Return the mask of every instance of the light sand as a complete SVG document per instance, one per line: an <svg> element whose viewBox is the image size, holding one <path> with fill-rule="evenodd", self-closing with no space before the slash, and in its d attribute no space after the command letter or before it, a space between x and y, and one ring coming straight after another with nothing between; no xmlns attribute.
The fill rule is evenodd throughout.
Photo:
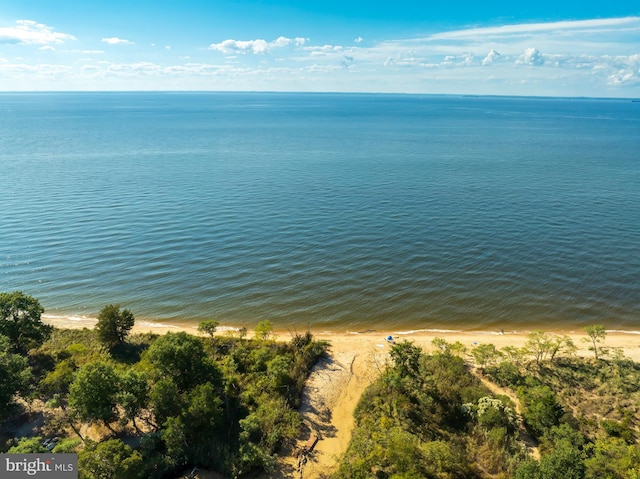
<svg viewBox="0 0 640 479"><path fill-rule="evenodd" d="M265 477L274 478L320 478L329 473L335 468L338 457L346 450L354 424L353 414L362 393L382 371L389 360L388 352L391 344L385 339L391 334L394 341L411 341L427 351L433 351L431 341L437 336L449 342L459 341L470 351L475 345L491 343L500 349L506 346L523 347L527 339L527 332L516 332L496 333L465 331L447 332L420 331L406 334L399 334L392 331L373 331L362 333L317 333L312 330L315 338L330 341L329 357L316 365L304 391L301 409L306 429L297 446L302 447L312 433L320 439L302 469L298 468L297 460L292 457L282 457L278 471ZM604 345L609 348L622 348L626 356L640 363L640 334L628 332L608 332ZM139 321L133 329L138 332L152 332L160 334L170 331L185 331L192 334L198 334L196 327L188 325L171 325ZM93 327L97 321L86 318L42 318L47 322L61 328ZM565 334L571 337L578 348L578 355L589 356L594 354L588 350L589 345L581 340L588 336L582 331L549 331L548 334ZM276 337L285 341L290 338L290 332L277 332Z"/></svg>
<svg viewBox="0 0 640 479"><path fill-rule="evenodd" d="M433 351L432 340L438 336L449 342L460 341L469 351L477 344L493 344L499 349L508 346L523 347L527 339L527 333L448 332L418 332L410 334L397 335L390 331L358 334L315 334L317 338L331 341L330 356L333 362L319 364L312 374L304 394L305 404L309 402L316 405L317 410L321 404L329 412L319 421L318 414L303 406L302 411L306 423L319 432L321 438L300 475L281 475L277 477L289 477L320 478L335 467L339 456L346 450L354 424L353 414L361 394L378 375L389 359L388 352L390 346L386 340L387 335L392 335L395 341L411 341L427 351ZM623 348L626 357L640 362L640 335L631 333L609 332L603 344L608 348ZM588 350L589 345L581 340L587 337L583 332L552 332L548 334L566 334L571 337L578 348L578 354L588 356L594 354Z"/></svg>

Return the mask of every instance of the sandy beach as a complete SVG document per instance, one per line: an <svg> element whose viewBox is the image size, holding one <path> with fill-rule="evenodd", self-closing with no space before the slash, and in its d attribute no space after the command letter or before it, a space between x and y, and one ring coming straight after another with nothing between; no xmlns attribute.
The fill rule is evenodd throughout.
<svg viewBox="0 0 640 479"><path fill-rule="evenodd" d="M334 467L338 457L347 447L353 426L353 412L363 391L381 372L389 360L388 352L390 347L387 337L392 336L394 342L410 341L428 351L433 351L432 340L438 336L449 342L460 341L467 349L467 353L478 344L493 344L499 349L508 346L523 347L527 339L528 331L485 332L479 331L433 331L397 332L392 330L357 332L316 332L311 330L315 338L330 342L328 357L316 365L304 391L301 409L306 427L298 445L302 446L312 434L320 438L301 475L294 457L283 457L278 471L268 476L273 479L293 477L320 478ZM636 332L608 331L604 344L607 348L622 348L626 357L640 362L640 334ZM159 334L182 331L199 335L195 325L176 325L139 321L134 328L134 332L151 332ZM90 318L65 318L44 316L43 321L60 328L92 328L97 321ZM549 331L548 335L567 335L572 338L578 349L577 355L590 357L589 344L582 340L588 337L584 331ZM290 331L275 331L276 338L285 341L291 337Z"/></svg>
<svg viewBox="0 0 640 479"><path fill-rule="evenodd" d="M436 336L451 342L459 341L467 347L467 353L477 344L494 344L498 349L508 346L523 347L526 341L528 332L497 333L477 332L432 332L424 331L398 335L391 331L374 331L360 334L316 334L316 337L330 341L330 359L317 366L308 382L302 409L306 424L321 437L311 458L304 468L303 478L319 478L334 467L338 457L347 447L354 423L352 414L363 391L376 378L387 362L389 345L386 338L389 334L397 341L411 341L427 351L433 351L431 342ZM604 343L607 348L623 348L626 357L640 362L640 335L635 333L609 332ZM578 348L577 355L588 356L593 354L582 339L587 337L583 331L555 331L548 334L565 334L571 337ZM276 477L301 477L279 473Z"/></svg>

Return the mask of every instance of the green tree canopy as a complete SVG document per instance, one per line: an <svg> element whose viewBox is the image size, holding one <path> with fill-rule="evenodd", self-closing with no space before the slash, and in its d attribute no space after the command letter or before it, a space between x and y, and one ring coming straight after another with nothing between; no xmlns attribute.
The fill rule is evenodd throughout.
<svg viewBox="0 0 640 479"><path fill-rule="evenodd" d="M41 316L44 310L37 299L18 291L10 293L0 293L0 334L8 337L14 350L23 353L43 343L49 336L53 328L46 324L42 323Z"/></svg>
<svg viewBox="0 0 640 479"><path fill-rule="evenodd" d="M18 443L10 448L7 452L10 454L26 454L45 453L48 451L41 444L42 438L40 435L35 437L23 437L19 439Z"/></svg>
<svg viewBox="0 0 640 479"><path fill-rule="evenodd" d="M604 325L593 325L591 326L585 327L585 332L588 334L589 338L585 338L584 340L593 344L589 349L594 352L595 358L596 360L599 359L602 354L606 352L603 347L599 346L599 343L604 342L607 334Z"/></svg>
<svg viewBox="0 0 640 479"><path fill-rule="evenodd" d="M558 425L560 419L563 413L563 409L557 401L556 397L551 388L545 385L538 385L531 387L521 387L518 391L518 395L524 406L524 419L527 426L537 437L541 437L554 426Z"/></svg>
<svg viewBox="0 0 640 479"><path fill-rule="evenodd" d="M209 359L204 350L202 339L189 335L184 332L174 333L169 332L153 342L145 354L145 359L153 366L157 379L172 378L180 393L189 390L199 384L210 382L216 385L220 384L220 374L217 368Z"/></svg>
<svg viewBox="0 0 640 479"><path fill-rule="evenodd" d="M7 337L0 335L0 419L5 417L9 410L14 394L28 386L32 377L31 371L28 364L27 359L20 355L12 353L9 339Z"/></svg>
<svg viewBox="0 0 640 479"><path fill-rule="evenodd" d="M496 364L501 357L502 357L502 353L496 349L495 345L491 344L480 344L471 350L471 353L475 360L478 365L482 368L491 365Z"/></svg>
<svg viewBox="0 0 640 479"><path fill-rule="evenodd" d="M179 416L184 406L184 402L182 397L179 393L178 389L174 382L170 377L159 381L154 386L150 393L150 407L154 414L155 420L158 427L165 423L169 417Z"/></svg>
<svg viewBox="0 0 640 479"><path fill-rule="evenodd" d="M272 333L273 329L273 325L271 321L267 320L263 320L258 323L255 328L254 331L256 337L262 340L267 340Z"/></svg>
<svg viewBox="0 0 640 479"><path fill-rule="evenodd" d="M118 376L113 367L109 364L101 362L94 362L89 364L77 371L74 381L70 386L69 399L69 405L78 415L81 420L94 421L102 421L106 424L115 419L118 390Z"/></svg>
<svg viewBox="0 0 640 479"><path fill-rule="evenodd" d="M591 455L585 462L587 469L586 477L589 479L618 478L635 478L640 477L640 445L636 444L627 444L622 438L600 438L589 448Z"/></svg>
<svg viewBox="0 0 640 479"><path fill-rule="evenodd" d="M419 373L419 363L422 352L422 350L411 342L403 341L392 346L389 353L395 367L403 376L417 376Z"/></svg>
<svg viewBox="0 0 640 479"><path fill-rule="evenodd" d="M98 316L98 321L96 328L99 340L108 347L113 347L124 343L135 322L134 316L130 310L126 309L121 310L119 305L109 304L101 309Z"/></svg>
<svg viewBox="0 0 640 479"><path fill-rule="evenodd" d="M128 446L118 439L111 439L98 444L92 443L88 444L85 448L79 455L78 465L80 476L86 479L142 479L146 477L143 458L138 451L134 451Z"/></svg>
<svg viewBox="0 0 640 479"><path fill-rule="evenodd" d="M559 478L568 479L583 479L585 476L584 455L581 451L566 441L561 441L551 453L542 457L539 464L540 479L555 479Z"/></svg>
<svg viewBox="0 0 640 479"><path fill-rule="evenodd" d="M199 332L207 334L211 337L213 337L216 330L219 325L219 322L215 320L207 320L199 323L197 328Z"/></svg>
<svg viewBox="0 0 640 479"><path fill-rule="evenodd" d="M140 413L147 405L149 401L149 396L150 388L147 379L146 374L137 372L133 370L128 370L120 375L119 380L119 391L117 397L119 403L123 409L125 418L132 421L133 425L137 428L135 420Z"/></svg>

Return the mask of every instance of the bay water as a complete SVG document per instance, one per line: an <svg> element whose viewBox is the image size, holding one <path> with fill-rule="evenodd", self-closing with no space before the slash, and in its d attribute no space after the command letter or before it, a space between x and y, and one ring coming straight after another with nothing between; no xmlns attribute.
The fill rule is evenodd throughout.
<svg viewBox="0 0 640 479"><path fill-rule="evenodd" d="M344 331L441 329L472 330L578 329L599 322L609 329L640 330L640 104L627 100L348 94L258 93L0 93L0 291L20 290L38 298L49 315L95 317L102 306L115 302L132 310L137 319L181 324L214 318L227 327L251 326L267 318L278 328Z"/></svg>

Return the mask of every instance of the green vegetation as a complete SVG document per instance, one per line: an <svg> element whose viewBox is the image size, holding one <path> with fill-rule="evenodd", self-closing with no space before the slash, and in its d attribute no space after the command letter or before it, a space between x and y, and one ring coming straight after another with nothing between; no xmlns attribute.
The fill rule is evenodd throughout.
<svg viewBox="0 0 640 479"><path fill-rule="evenodd" d="M0 296L9 306L6 321L15 322L19 328L4 327L3 332L20 331L10 337L0 334L0 416L40 423L38 436L5 436L0 446L0 452L78 452L80 478L144 479L180 476L194 467L216 471L227 477L237 477L265 470L275 464L274 454L283 446L293 444L299 434L302 421L297 411L303 386L311 367L324 352L327 345L313 340L311 334L295 335L289 343L270 340L272 324L262 322L257 339L245 339L237 336L212 336L216 325L208 322L206 332L211 336L204 338L182 333L169 333L165 335L129 334L134 321L132 312L110 304L101 310L98 329L63 330L38 327L42 307L32 298L16 293ZM22 312L13 314L16 296ZM26 358L17 352L25 350L29 346Z"/></svg>
<svg viewBox="0 0 640 479"><path fill-rule="evenodd" d="M267 340L271 334L273 329L273 326L270 320L264 320L259 322L255 328L254 332L256 337L263 340Z"/></svg>
<svg viewBox="0 0 640 479"><path fill-rule="evenodd" d="M254 339L245 339L247 330L216 336L217 321L210 320L198 325L205 338L184 333L129 334L134 323L133 313L114 304L102 308L96 330L56 330L40 322L43 308L35 298L17 292L0 294L0 419L3 424L0 452L25 453L46 452L78 452L80 478L147 479L181 477L196 467L221 473L226 477L254 477L273 467L277 450L294 444L301 430L300 394L311 367L325 351L326 344L315 341L310 333L295 334L289 342L272 341L273 324L265 320L256 325ZM332 478L429 479L640 479L640 365L604 347L606 332L600 324L584 329L594 357L578 358L571 338L533 331L522 348L497 348L491 344L478 345L468 351L460 342L450 343L441 338L433 339L431 355L407 341L390 346L390 364L365 392L357 408L352 440ZM27 432L6 434L3 427L20 419L22 426L34 424Z"/></svg>
<svg viewBox="0 0 640 479"><path fill-rule="evenodd" d="M213 337L216 330L219 325L219 322L215 320L207 320L199 323L197 329L199 332L207 334L211 337Z"/></svg>
<svg viewBox="0 0 640 479"><path fill-rule="evenodd" d="M53 328L41 322L41 315L44 311L38 300L21 292L17 291L10 293L0 293L0 335L6 336L9 339L11 348L14 352L25 353L30 349L38 346L47 339Z"/></svg>
<svg viewBox="0 0 640 479"><path fill-rule="evenodd" d="M13 398L16 393L26 391L32 378L32 374L26 358L18 354L13 354L10 340L5 336L0 335L0 379L0 416L0 420L4 419L9 413L13 404Z"/></svg>
<svg viewBox="0 0 640 479"><path fill-rule="evenodd" d="M606 336L606 331L603 325L591 325L593 326L586 327L585 330L589 337L588 339L584 337L584 341L591 342L592 346L591 345L590 350L594 352L595 358L596 360L603 355L607 353L607 350L598 345L605 340Z"/></svg>
<svg viewBox="0 0 640 479"><path fill-rule="evenodd" d="M130 331L134 327L135 320L131 311L127 309L120 310L120 306L111 304L102 308L98 315L98 322L95 328L99 339L104 345L110 348L116 347L124 344Z"/></svg>
<svg viewBox="0 0 640 479"><path fill-rule="evenodd" d="M380 478L464 478L497 477L513 472L517 463L524 458L524 449L517 439L517 421L514 411L505 398L495 398L469 371L463 360L451 353L459 348L444 344L441 340L434 344L438 347L437 354L427 355L411 343L405 342L391 346L392 364L364 394L355 412L356 426L351 443L333 479Z"/></svg>
<svg viewBox="0 0 640 479"><path fill-rule="evenodd" d="M491 344L479 345L471 350L466 363L458 355L463 348L437 337L433 342L434 353L429 355L408 342L393 345L390 354L393 363L364 394L356 411L356 425L349 447L332 479L361 478L406 478L449 479L459 478L570 479L640 479L640 365L618 355L608 361L602 343L605 338L604 327L586 328L596 359L575 357L576 347L568 337L549 335L541 331L531 332L523 349L511 347L498 350ZM493 394L480 383L479 377L492 382L509 396ZM540 452L539 460L528 454L532 446ZM472 368L474 364L479 367L475 374Z"/></svg>
<svg viewBox="0 0 640 479"><path fill-rule="evenodd" d="M577 479L613 478L628 479L640 477L640 446L638 442L640 427L640 365L620 357L605 361L606 349L601 346L606 334L602 326L584 328L590 338L584 338L593 345L594 359L576 357L574 344L566 336L551 336L539 331L530 334L527 343L523 349L511 348L504 354L511 359L485 369L486 375L495 382L516 392L521 408L525 427L540 444L541 460L526 459L517 469L514 478L543 479L559 477Z"/></svg>

